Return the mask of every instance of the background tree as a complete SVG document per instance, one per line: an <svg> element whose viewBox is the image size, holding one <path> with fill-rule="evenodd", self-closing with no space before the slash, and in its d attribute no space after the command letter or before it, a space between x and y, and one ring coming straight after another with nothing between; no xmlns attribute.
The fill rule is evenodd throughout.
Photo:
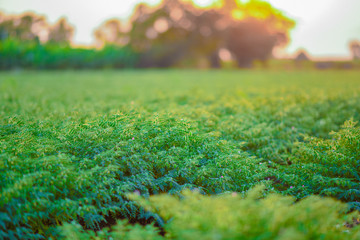
<svg viewBox="0 0 360 240"><path fill-rule="evenodd" d="M266 2L258 0L251 0L244 4L234 0L219 0L219 7L201 8L194 6L192 2L179 0L164 0L159 6L153 7L143 4L138 5L128 23L131 27L129 31L122 31L119 21L109 22L98 29L95 35L97 39L104 43L117 43L126 37L129 46L141 55L138 67L168 67L183 62L189 62L194 66L200 59L206 59L212 67L220 67L219 50L225 48L234 56L240 67L249 67L254 60L266 61L272 54L273 49L278 46L284 46L289 40L288 33L295 23Z"/></svg>
<svg viewBox="0 0 360 240"><path fill-rule="evenodd" d="M142 66L166 67L185 62L190 62L190 65L196 65L200 58L208 58L213 55L219 43L220 39L212 23L221 16L216 11L204 11L194 8L191 4L187 4L176 0L162 2L164 4L154 11L150 9L144 9L143 5L134 15L135 17L131 19L133 26L130 37L132 46L139 51L144 51L144 56L139 64Z"/></svg>
<svg viewBox="0 0 360 240"><path fill-rule="evenodd" d="M37 41L41 40L44 33L48 27L45 17L43 16L36 15L32 13L24 13L24 14L12 16L6 16L5 14L1 14L0 21L0 39L12 38L17 39L24 41Z"/></svg>
<svg viewBox="0 0 360 240"><path fill-rule="evenodd" d="M5 39L9 37L10 33L10 29L11 29L13 24L12 21L10 21L4 13L0 12L0 41Z"/></svg>
<svg viewBox="0 0 360 240"><path fill-rule="evenodd" d="M349 45L352 56L354 60L359 60L360 58L360 42L355 40L353 41L351 41Z"/></svg>
<svg viewBox="0 0 360 240"><path fill-rule="evenodd" d="M74 33L74 27L70 25L66 19L67 18L60 18L54 25L49 27L48 37L47 41L51 43L64 44L68 44L70 43Z"/></svg>
<svg viewBox="0 0 360 240"><path fill-rule="evenodd" d="M5 15L4 13L0 13L0 39L3 40L8 38L23 41L33 41L45 43L46 42L56 43L57 44L70 43L73 36L74 31L74 27L69 24L66 18L61 18L53 25L49 24L44 16L39 15L32 13L26 13L19 15Z"/></svg>
<svg viewBox="0 0 360 240"><path fill-rule="evenodd" d="M226 18L225 22L226 22L222 36L224 36L224 45L235 57L239 67L247 67L251 65L254 60L266 61L272 54L273 49L276 47L284 47L289 41L289 31L295 26L295 22L284 15L278 10L274 8L267 2L259 0L251 0L246 3L242 3L238 1L230 0L222 0L222 7L220 10Z"/></svg>
<svg viewBox="0 0 360 240"><path fill-rule="evenodd" d="M98 47L102 47L106 45L110 45L123 46L129 43L129 37L125 35L126 31L126 27L122 25L122 23L117 19L112 19L108 20L95 30L94 34L95 36L96 44Z"/></svg>

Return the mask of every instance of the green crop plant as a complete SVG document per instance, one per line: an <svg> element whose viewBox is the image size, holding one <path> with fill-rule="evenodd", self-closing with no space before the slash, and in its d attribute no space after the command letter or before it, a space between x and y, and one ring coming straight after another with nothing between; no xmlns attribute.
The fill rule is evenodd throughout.
<svg viewBox="0 0 360 240"><path fill-rule="evenodd" d="M360 166L360 129L355 122L350 120L346 122L338 132L330 132L330 139L324 139L313 137L306 137L304 142L298 143L298 147L292 156L294 164L288 170L299 176L303 180L306 190L313 194L318 194L335 197L344 201L349 202L352 207L360 210L360 205L358 202L360 199L360 178L359 174Z"/></svg>
<svg viewBox="0 0 360 240"><path fill-rule="evenodd" d="M186 189L194 190L207 197L236 192L241 195L260 183L265 186L264 196L268 194L292 195L298 201L317 202L319 198L309 196L314 194L333 197L343 201L350 210L358 209L359 191L359 127L353 122L360 121L360 92L359 73L355 71L334 71L314 72L232 71L152 70L135 72L126 71L1 72L0 80L0 238L11 239L29 239L60 238L68 233L97 237L118 232L131 240L137 236L160 238L169 224L159 212L145 208L142 203L131 198L128 193L136 193L147 199L156 199L157 194L169 194L169 202L182 196ZM229 200L224 200L224 206L234 204ZM126 221L132 224L138 223L146 226L128 225ZM287 208L283 205L287 212L298 208ZM277 236L278 232L272 232L269 236ZM113 231L117 227L125 230ZM116 226L118 220L124 221Z"/></svg>
<svg viewBox="0 0 360 240"><path fill-rule="evenodd" d="M345 214L347 208L345 204L331 199L312 196L295 203L293 197L287 197L275 194L271 194L264 197L264 186L258 186L247 193L245 197L235 193L224 194L216 196L202 196L198 192L184 191L181 198L167 195L158 195L145 199L133 194L130 198L137 201L148 210L158 213L165 222L162 236L157 228L151 225L144 227L137 225L130 225L123 220L110 230L104 229L96 235L92 232L83 230L77 223L67 224L61 228L61 234L66 239L155 239L260 239L300 239L358 239L360 235L360 226L350 227L349 223L359 217L358 213Z"/></svg>

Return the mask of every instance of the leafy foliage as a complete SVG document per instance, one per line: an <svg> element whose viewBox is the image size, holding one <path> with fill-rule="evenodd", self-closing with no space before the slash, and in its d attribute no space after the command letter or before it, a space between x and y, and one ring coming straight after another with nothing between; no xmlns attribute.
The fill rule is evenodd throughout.
<svg viewBox="0 0 360 240"><path fill-rule="evenodd" d="M358 239L360 235L360 226L350 229L343 222L351 222L354 217L359 217L357 213L345 214L346 205L334 200L311 196L294 204L294 198L273 194L264 197L260 186L248 192L247 197L242 197L236 193L220 195L211 197L188 191L184 192L182 198L166 195L153 196L148 200L135 196L131 198L137 199L145 208L158 213L166 221L164 228L166 233L164 237L157 235L157 230L151 226L142 227L138 225L132 226L121 221L110 233L106 228L96 236L90 232L85 232L76 224L66 225L62 233L66 239L107 239L111 237L115 239L215 239L261 239Z"/></svg>
<svg viewBox="0 0 360 240"><path fill-rule="evenodd" d="M131 239L141 236L152 238L168 226L162 213L144 208L126 194L133 191L146 198L161 193L169 193L179 197L184 189L195 189L205 195L216 195L231 192L244 193L261 182L266 188L265 194L275 192L301 199L315 193L335 197L345 202L353 209L358 208L358 192L359 128L352 122L360 119L358 72L248 72L146 71L142 72L122 71L64 72L4 72L0 77L0 208L0 234L2 238L23 239L59 238L63 232L79 237L91 234L94 238L104 234L113 234L100 229L112 226L120 219L126 219L130 224L141 223L147 227L132 227L123 222L118 227L124 230L114 231ZM327 215L321 210L313 216ZM317 206L317 198L310 198L313 203ZM85 231L96 230L98 235ZM291 220L296 213L289 213ZM76 230L79 223L83 230ZM353 119L342 127L343 122ZM284 211L290 211L284 204Z"/></svg>
<svg viewBox="0 0 360 240"><path fill-rule="evenodd" d="M354 121L347 121L339 132L333 132L329 134L331 138L326 140L313 137L306 137L304 143L299 143L299 147L294 154L294 166L289 169L293 171L306 181L306 187L313 193L335 197L351 203L352 206L359 209L357 202L360 200L360 189L359 185L360 181L359 173L360 167L359 157L360 147L360 129Z"/></svg>
<svg viewBox="0 0 360 240"><path fill-rule="evenodd" d="M220 67L219 49L226 49L240 67L250 67L254 60L266 61L271 55L273 49L277 46L285 45L289 40L288 33L296 23L265 1L249 1L245 3L236 0L218 1L216 5L205 8L196 7L192 1L174 0L163 0L156 7L141 3L135 7L133 14L126 24L115 19L108 20L95 31L95 36L99 44L104 45L110 43L129 47L140 54L138 67L159 67L184 66L198 67L203 62L214 68Z"/></svg>
<svg viewBox="0 0 360 240"><path fill-rule="evenodd" d="M93 49L75 48L68 45L53 43L42 44L35 41L30 41L26 42L16 39L9 38L0 41L0 69L14 69L18 68L35 69L81 69L116 68L133 68L136 62L137 56L133 51L128 48L123 48L112 46L110 45L100 50Z"/></svg>

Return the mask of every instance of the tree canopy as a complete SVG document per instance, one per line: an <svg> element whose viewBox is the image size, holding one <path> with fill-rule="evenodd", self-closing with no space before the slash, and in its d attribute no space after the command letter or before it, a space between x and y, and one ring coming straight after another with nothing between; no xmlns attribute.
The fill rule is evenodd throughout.
<svg viewBox="0 0 360 240"><path fill-rule="evenodd" d="M192 1L180 0L163 0L160 4L154 7L144 4L140 4L136 7L132 16L126 24L115 19L109 20L98 28L95 33L95 37L100 45L108 44L123 45L128 45L141 55L139 67L167 67L179 64L195 64L205 58L212 67L220 67L219 53L221 49L226 49L236 61L240 67L248 67L255 59L264 61L270 57L274 48L286 45L289 40L289 31L295 26L295 22L273 7L269 3L259 0L251 0L245 3L234 0L221 0L206 8L197 7Z"/></svg>
<svg viewBox="0 0 360 240"><path fill-rule="evenodd" d="M29 12L23 14L17 15L6 15L0 12L0 40L4 40L9 38L24 41L35 41L44 43L49 42L67 44L71 42L73 35L74 27L69 24L66 18L60 18L54 25L50 25L47 20L44 16L39 15Z"/></svg>
<svg viewBox="0 0 360 240"><path fill-rule="evenodd" d="M126 22L115 18L107 20L94 31L97 48L118 49L122 48L136 57L136 67L202 67L202 66L216 68L221 66L221 61L230 60L237 63L238 67L250 67L255 60L265 61L270 58L275 48L285 46L289 41L289 31L294 27L295 22L263 0L251 0L244 2L237 0L218 0L208 7L199 7L191 0L162 0L159 5L151 6L141 3L136 6L131 17ZM18 15L7 15L0 13L0 48L13 49L9 53L16 49L15 44L29 44L19 52L26 55L24 50L33 47L29 42L44 45L55 45L74 48L71 44L74 32L74 27L68 23L67 18L62 18L52 25L48 23L46 17L29 12ZM40 46L38 53L29 53L28 62L36 56L44 52ZM122 62L114 65L124 65ZM16 43L11 42L14 39Z"/></svg>

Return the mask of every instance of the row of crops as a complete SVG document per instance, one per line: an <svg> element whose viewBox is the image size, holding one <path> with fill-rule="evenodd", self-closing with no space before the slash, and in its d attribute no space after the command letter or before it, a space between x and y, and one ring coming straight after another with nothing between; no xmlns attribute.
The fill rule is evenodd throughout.
<svg viewBox="0 0 360 240"><path fill-rule="evenodd" d="M160 71L147 71L19 72L2 72L0 78L0 239L250 239L360 239L359 217L360 203L360 124L360 74L355 71L300 72L242 71L184 71L176 70Z"/></svg>

